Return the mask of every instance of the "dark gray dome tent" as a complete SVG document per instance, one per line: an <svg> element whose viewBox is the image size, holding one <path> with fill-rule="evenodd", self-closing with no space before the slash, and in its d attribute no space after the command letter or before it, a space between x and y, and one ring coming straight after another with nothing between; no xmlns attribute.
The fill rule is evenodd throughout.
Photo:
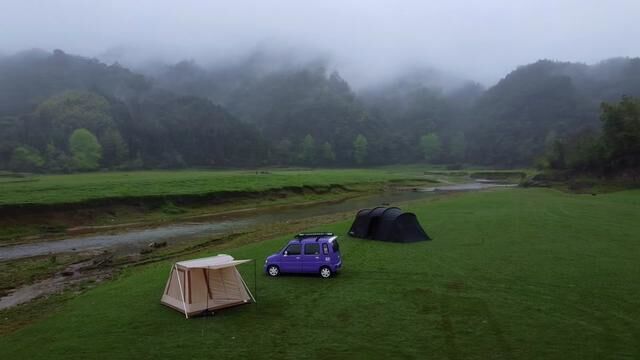
<svg viewBox="0 0 640 360"><path fill-rule="evenodd" d="M411 242L431 240L419 223L415 214L404 212L400 209L396 207L377 207L373 209L364 209L359 211L348 233L353 237L394 242Z"/></svg>

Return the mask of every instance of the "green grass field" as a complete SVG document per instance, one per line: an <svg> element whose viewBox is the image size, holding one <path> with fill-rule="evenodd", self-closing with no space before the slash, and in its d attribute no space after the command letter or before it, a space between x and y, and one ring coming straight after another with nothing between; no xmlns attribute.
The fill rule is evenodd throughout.
<svg viewBox="0 0 640 360"><path fill-rule="evenodd" d="M214 317L185 320L181 314L158 303L171 265L169 261L129 270L119 279L99 286L69 301L61 310L20 330L0 338L0 359L166 358L204 359L215 358L311 358L548 359L611 359L640 358L640 190L594 196L569 194L543 189L516 189L456 195L432 201L414 203L406 208L416 212L434 241L414 244L393 244L340 237L345 266L340 276L327 280L312 277L290 276L273 279L258 275L259 303L222 311ZM286 239L280 238L237 248L229 252L238 258L257 258L260 265L265 256L281 247ZM350 223L332 224L317 230L332 230L344 235ZM245 278L252 283L253 267L245 267Z"/></svg>
<svg viewBox="0 0 640 360"><path fill-rule="evenodd" d="M326 169L304 170L274 170L258 174L254 171L210 170L112 172L63 175L36 175L22 178L10 177L0 177L0 205L32 203L39 204L72 203L94 199L202 194L226 191L259 191L290 186L326 186L330 184L345 185L378 182L400 179L411 179L422 175L427 167L406 166L402 167L387 167L375 169Z"/></svg>

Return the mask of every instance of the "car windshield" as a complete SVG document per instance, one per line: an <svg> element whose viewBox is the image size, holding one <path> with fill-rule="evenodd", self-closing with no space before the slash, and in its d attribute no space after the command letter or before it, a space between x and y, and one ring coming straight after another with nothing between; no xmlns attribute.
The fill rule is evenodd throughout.
<svg viewBox="0 0 640 360"><path fill-rule="evenodd" d="M332 242L332 248L334 253L339 251L339 245L337 239L333 241Z"/></svg>

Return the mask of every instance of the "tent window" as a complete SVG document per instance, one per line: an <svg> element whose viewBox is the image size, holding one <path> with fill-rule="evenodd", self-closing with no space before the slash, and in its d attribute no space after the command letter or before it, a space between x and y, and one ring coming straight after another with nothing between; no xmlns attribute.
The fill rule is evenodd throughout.
<svg viewBox="0 0 640 360"><path fill-rule="evenodd" d="M299 244L291 244L285 249L285 253L286 251L288 255L300 255L301 251L301 245Z"/></svg>
<svg viewBox="0 0 640 360"><path fill-rule="evenodd" d="M328 255L329 253L328 249L328 245L325 243L323 244L322 245L323 253L324 255Z"/></svg>
<svg viewBox="0 0 640 360"><path fill-rule="evenodd" d="M319 244L315 243L313 244L306 244L304 250L304 254L307 255L319 255L320 253L320 248Z"/></svg>

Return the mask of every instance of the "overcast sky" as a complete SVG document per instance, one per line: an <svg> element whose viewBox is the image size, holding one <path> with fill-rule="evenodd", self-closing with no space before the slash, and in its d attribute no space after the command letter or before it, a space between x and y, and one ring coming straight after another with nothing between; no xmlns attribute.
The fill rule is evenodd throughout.
<svg viewBox="0 0 640 360"><path fill-rule="evenodd" d="M130 60L161 57L168 62L188 58L201 62L221 59L262 47L275 46L285 52L316 52L330 56L347 79L357 82L367 78L381 78L407 66L429 65L489 84L494 82L518 65L529 63L541 58L592 63L612 56L640 56L640 0L494 0L390 1L356 0L292 1L262 0L251 1L141 0L48 0L0 0L0 52L9 53L29 48L62 49L67 52L93 57L117 54L113 49L125 49Z"/></svg>

